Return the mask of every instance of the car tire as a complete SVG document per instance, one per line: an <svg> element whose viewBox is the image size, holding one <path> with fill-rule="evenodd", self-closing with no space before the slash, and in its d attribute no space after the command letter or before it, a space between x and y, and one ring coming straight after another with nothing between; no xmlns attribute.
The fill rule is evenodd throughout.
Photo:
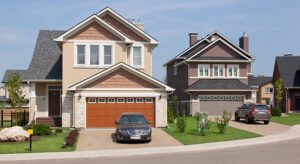
<svg viewBox="0 0 300 164"><path fill-rule="evenodd" d="M116 139L117 143L120 143L122 141L120 140L118 135L116 135Z"/></svg>
<svg viewBox="0 0 300 164"><path fill-rule="evenodd" d="M246 124L250 124L250 121L248 116L245 117L245 122Z"/></svg>
<svg viewBox="0 0 300 164"><path fill-rule="evenodd" d="M269 124L269 119L268 121L264 121L264 124L267 124L265 125Z"/></svg>
<svg viewBox="0 0 300 164"><path fill-rule="evenodd" d="M235 121L239 121L240 120L240 116L239 118L237 113L235 113Z"/></svg>

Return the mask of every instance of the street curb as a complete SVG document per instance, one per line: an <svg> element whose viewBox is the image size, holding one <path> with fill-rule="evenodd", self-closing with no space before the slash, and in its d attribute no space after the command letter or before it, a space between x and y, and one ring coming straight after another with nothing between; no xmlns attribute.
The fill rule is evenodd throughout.
<svg viewBox="0 0 300 164"><path fill-rule="evenodd" d="M285 141L300 138L300 125L295 125L297 126L293 126L286 131L282 133L261 137L255 138L238 140L232 141L218 142L202 144L182 146L159 147L145 148L141 148L105 150L83 151L68 152L50 153L35 153L13 154L4 154L0 155L0 162L5 161L14 161L33 160L66 159L86 158L109 157L120 157L129 156L146 155L163 154L185 152L204 151L208 151L221 149L243 147L248 146L252 146L271 143Z"/></svg>

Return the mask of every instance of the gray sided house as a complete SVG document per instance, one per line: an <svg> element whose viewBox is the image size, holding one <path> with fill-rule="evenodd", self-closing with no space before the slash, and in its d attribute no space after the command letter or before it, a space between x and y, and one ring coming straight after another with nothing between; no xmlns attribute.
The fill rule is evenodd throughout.
<svg viewBox="0 0 300 164"><path fill-rule="evenodd" d="M167 84L176 89L173 95L177 95L180 101L190 102L190 106L191 114L201 111L206 112L211 115L220 115L224 109L225 110L233 112L247 100L251 100L252 98L251 94L254 89L248 85L248 76L252 74L251 69L251 65L255 58L249 53L248 38L246 32L239 40L240 45L238 46L232 42L220 33L216 31L211 33L198 41L196 32L189 35L190 46L185 50L169 61L164 65L167 70Z"/></svg>

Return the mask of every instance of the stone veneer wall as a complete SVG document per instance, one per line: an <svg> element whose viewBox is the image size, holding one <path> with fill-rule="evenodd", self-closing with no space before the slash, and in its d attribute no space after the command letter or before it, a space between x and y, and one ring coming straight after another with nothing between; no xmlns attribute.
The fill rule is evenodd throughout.
<svg viewBox="0 0 300 164"><path fill-rule="evenodd" d="M74 101L75 103L74 104L75 108L74 106L75 114L75 127L80 128L85 128L86 120L86 112L85 108L86 109L85 105L86 101L85 103L86 98L84 97L79 98L78 96L75 96Z"/></svg>
<svg viewBox="0 0 300 164"><path fill-rule="evenodd" d="M37 111L36 115L37 113L36 117L48 117L48 110L46 106L46 96L37 96L36 99ZM34 108L33 109L34 111Z"/></svg>
<svg viewBox="0 0 300 164"><path fill-rule="evenodd" d="M157 96L156 99L156 127L166 127L167 125L167 94L163 94L162 98L160 100Z"/></svg>
<svg viewBox="0 0 300 164"><path fill-rule="evenodd" d="M73 119L73 95L62 95L62 126L65 127L70 127L74 125L72 125Z"/></svg>

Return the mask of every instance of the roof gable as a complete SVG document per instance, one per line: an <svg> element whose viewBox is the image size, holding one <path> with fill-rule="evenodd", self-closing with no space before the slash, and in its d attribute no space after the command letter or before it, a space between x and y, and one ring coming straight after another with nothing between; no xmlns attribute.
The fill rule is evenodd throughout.
<svg viewBox="0 0 300 164"><path fill-rule="evenodd" d="M276 66L277 63L277 69L275 68L274 71L279 71L279 72L280 77L283 81L284 86L289 88L290 87L299 87L298 84L299 84L298 80L300 80L300 79L298 76L300 75L299 70L300 72L300 56L278 56L280 57L276 57L276 59L275 66Z"/></svg>

